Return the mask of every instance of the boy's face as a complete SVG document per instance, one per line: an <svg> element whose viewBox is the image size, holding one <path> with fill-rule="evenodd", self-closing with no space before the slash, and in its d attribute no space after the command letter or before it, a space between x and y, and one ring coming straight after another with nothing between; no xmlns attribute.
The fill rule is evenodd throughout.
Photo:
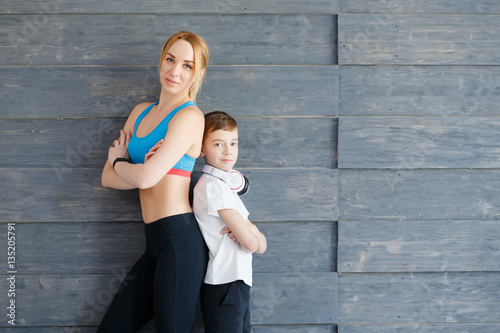
<svg viewBox="0 0 500 333"><path fill-rule="evenodd" d="M213 131L206 136L202 146L201 154L205 159L205 163L224 171L228 171L232 169L236 162L238 157L238 133L237 128L229 131L225 130L219 130Z"/></svg>

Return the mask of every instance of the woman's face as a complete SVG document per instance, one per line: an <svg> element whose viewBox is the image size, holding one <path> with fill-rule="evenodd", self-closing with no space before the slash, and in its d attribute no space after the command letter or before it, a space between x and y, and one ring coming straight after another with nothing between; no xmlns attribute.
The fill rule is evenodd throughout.
<svg viewBox="0 0 500 333"><path fill-rule="evenodd" d="M160 72L160 80L163 89L170 93L175 94L188 91L194 81L195 76L194 67L194 53L192 45L188 42L184 40L178 40L171 46L162 62Z"/></svg>

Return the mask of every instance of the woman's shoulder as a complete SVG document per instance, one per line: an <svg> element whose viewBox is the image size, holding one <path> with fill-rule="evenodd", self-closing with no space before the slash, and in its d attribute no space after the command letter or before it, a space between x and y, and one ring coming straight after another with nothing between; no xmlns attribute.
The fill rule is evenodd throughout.
<svg viewBox="0 0 500 333"><path fill-rule="evenodd" d="M135 113L139 113L139 114L147 108L153 104L155 104L155 102L143 102L138 104L132 109L131 114L131 115Z"/></svg>
<svg viewBox="0 0 500 333"><path fill-rule="evenodd" d="M128 128L133 131L135 122L141 113L147 108L153 104L155 103L153 102L145 102L137 104L134 108L133 108L128 117L127 122L124 128Z"/></svg>
<svg viewBox="0 0 500 333"><path fill-rule="evenodd" d="M184 107L181 111L183 110L188 111L192 113L201 114L199 113L203 114L201 110L200 109L197 104L192 103Z"/></svg>
<svg viewBox="0 0 500 333"><path fill-rule="evenodd" d="M204 124L204 115L203 113L196 104L192 104L187 106L183 108L178 112L177 112L175 116L176 120L178 120L182 119L183 121L194 122L203 122Z"/></svg>

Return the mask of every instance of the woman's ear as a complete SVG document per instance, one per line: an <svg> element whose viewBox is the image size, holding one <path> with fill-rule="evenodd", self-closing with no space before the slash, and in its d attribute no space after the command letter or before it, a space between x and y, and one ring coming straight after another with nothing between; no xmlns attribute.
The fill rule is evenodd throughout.
<svg viewBox="0 0 500 333"><path fill-rule="evenodd" d="M206 69L203 69L200 74L200 79L201 81L204 77L204 76Z"/></svg>

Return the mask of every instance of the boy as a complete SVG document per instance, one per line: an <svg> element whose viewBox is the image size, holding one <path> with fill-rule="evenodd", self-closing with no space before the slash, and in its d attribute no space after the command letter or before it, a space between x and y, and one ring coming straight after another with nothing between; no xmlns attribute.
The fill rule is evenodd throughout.
<svg viewBox="0 0 500 333"><path fill-rule="evenodd" d="M250 288L252 284L252 253L263 254L267 247L266 238L248 219L249 214L236 192L232 191L228 184L230 175L229 171L233 168L238 156L238 134L236 121L223 111L215 111L205 115L205 130L203 139L201 155L205 160L206 165L202 169L202 175L194 189L193 210L209 250L209 261L201 294L202 313L205 327L205 333L226 332L231 333L250 332Z"/></svg>

